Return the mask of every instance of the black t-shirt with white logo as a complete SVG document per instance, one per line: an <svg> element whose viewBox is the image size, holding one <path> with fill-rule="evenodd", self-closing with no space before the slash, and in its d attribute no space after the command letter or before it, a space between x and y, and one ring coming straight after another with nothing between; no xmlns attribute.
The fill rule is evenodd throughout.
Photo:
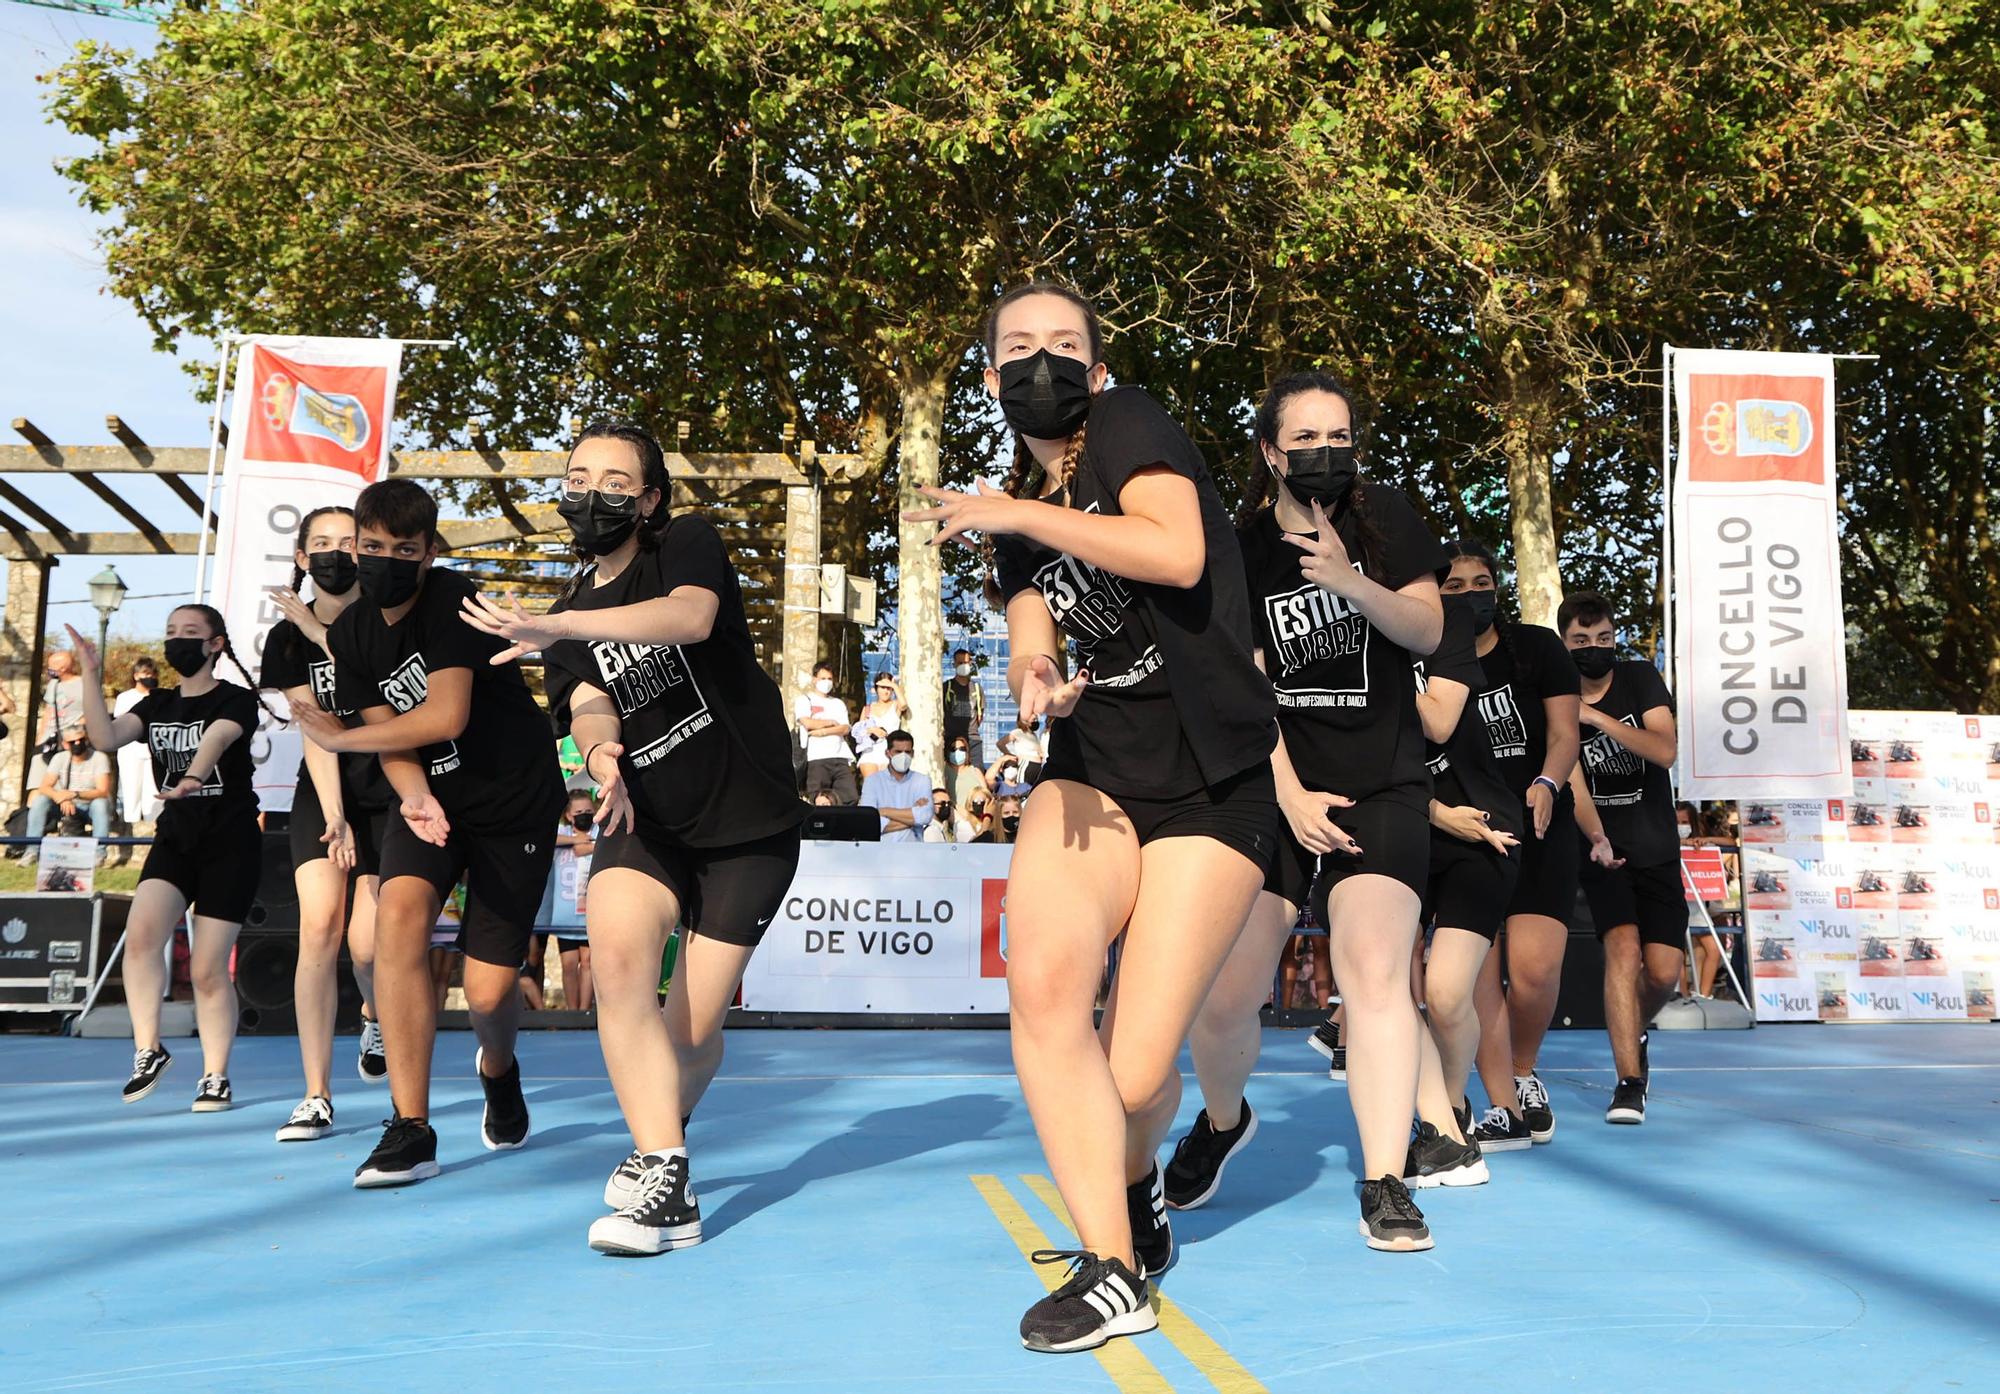
<svg viewBox="0 0 2000 1394"><path fill-rule="evenodd" d="M691 847L720 847L764 838L800 822L805 810L795 791L790 742L779 688L757 662L746 619L738 577L715 526L699 515L682 514L671 519L656 548L642 549L619 576L600 586L588 571L575 595L552 607L559 611L615 608L661 598L686 585L706 589L719 601L710 637L685 646L566 640L551 646L544 655L546 688L560 728L569 729L572 695L584 683L609 695L621 717L622 770L642 827L650 826Z"/></svg>
<svg viewBox="0 0 2000 1394"><path fill-rule="evenodd" d="M1546 763L1547 729L1546 698L1579 695L1580 676L1566 646L1553 630L1537 625L1507 623L1500 625L1498 643L1481 661L1485 680L1475 691L1476 714L1484 726L1503 781L1522 798Z"/></svg>
<svg viewBox="0 0 2000 1394"><path fill-rule="evenodd" d="M157 689L132 707L129 713L145 724L144 739L151 754L156 787L166 792L185 775L211 723L222 719L236 723L244 734L230 743L199 789L162 803L160 825L204 831L218 827L231 818L256 815L258 805L253 786L253 764L248 737L257 730L260 709L251 690L219 679L213 688L198 696L184 696L180 689Z"/></svg>
<svg viewBox="0 0 2000 1394"><path fill-rule="evenodd" d="M425 701L430 674L454 668L468 669L473 677L467 724L457 739L426 746L418 751L432 792L454 826L476 834L528 831L543 834L560 817L563 789L553 729L513 662L495 666L489 660L509 644L474 628L461 617L462 601L478 589L469 578L433 566L409 612L395 625L385 623L381 609L364 597L353 602L330 627L328 641L336 663L335 701L339 709L361 712L385 705L402 715Z"/></svg>
<svg viewBox="0 0 2000 1394"><path fill-rule="evenodd" d="M318 706L350 727L362 724L356 711L339 707L335 691L335 663L323 649L309 641L292 621L282 619L272 626L266 637L260 687L286 692L303 686L309 688ZM368 811L382 811L397 801L375 754L345 752L337 755L342 785L343 807ZM299 769L298 782L305 784L310 774L302 759Z"/></svg>
<svg viewBox="0 0 2000 1394"><path fill-rule="evenodd" d="M1476 636L1469 609L1446 601L1444 608L1444 627L1438 650L1429 658L1415 664L1420 691L1430 677L1462 683L1468 690L1465 706L1449 740L1441 744L1426 740L1427 763L1433 780L1433 797L1445 805L1474 807L1488 813L1490 827L1521 837L1524 833L1521 796L1507 788L1499 772L1475 704L1484 677L1476 649Z"/></svg>
<svg viewBox="0 0 2000 1394"><path fill-rule="evenodd" d="M1671 862L1678 857L1679 840L1669 771L1629 750L1604 732L1585 727L1580 758L1588 787L1613 850L1633 866L1648 867ZM1620 660L1613 668L1609 687L1595 706L1601 713L1628 726L1645 730L1644 713L1661 706L1673 710L1672 696L1656 668L1641 660Z"/></svg>
<svg viewBox="0 0 2000 1394"><path fill-rule="evenodd" d="M1203 525L1206 565L1198 584L1186 589L1129 581L1016 535L994 540L996 568L1003 599L1036 589L1075 650L1075 667L1089 670L1091 680L1072 715L1051 721L1045 778L1075 779L1114 795L1170 799L1223 781L1268 759L1276 738L1270 689L1252 660L1250 619L1234 533L1198 448L1154 400L1138 388L1122 387L1103 392L1093 402L1067 505L1085 512L1118 515L1118 494L1135 473L1161 466L1195 483Z"/></svg>
<svg viewBox="0 0 2000 1394"><path fill-rule="evenodd" d="M1257 642L1277 697L1279 722L1293 766L1304 786L1354 799L1387 798L1424 811L1430 796L1423 734L1411 676L1414 655L1376 630L1355 605L1305 578L1300 569L1303 552L1285 538L1273 508L1264 509L1241 531L1242 549L1252 597ZM1365 504L1382 537L1380 584L1391 590L1443 573L1449 564L1442 548L1400 490L1369 481ZM1363 553L1361 525L1350 506L1333 518L1335 529L1359 570Z"/></svg>

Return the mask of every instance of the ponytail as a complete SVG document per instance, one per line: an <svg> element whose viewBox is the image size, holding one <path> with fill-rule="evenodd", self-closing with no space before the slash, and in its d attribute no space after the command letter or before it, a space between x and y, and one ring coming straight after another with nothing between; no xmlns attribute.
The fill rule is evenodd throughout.
<svg viewBox="0 0 2000 1394"><path fill-rule="evenodd" d="M212 668L216 659L227 658L243 679L243 685L251 691L253 698L266 714L281 725L288 721L268 704L260 692L258 684L237 655L229 638L224 617L216 608L200 603L188 603L175 607L175 612L190 611L200 614L210 630L210 637L221 637L224 649L210 661Z"/></svg>
<svg viewBox="0 0 2000 1394"><path fill-rule="evenodd" d="M1039 465L1024 439L1017 435L1015 439L1015 456L1002 486L1005 493L1016 498L1037 496L1043 483L1049 478L1048 472ZM1068 440L1061 461L1062 490L1067 493L1074 478L1074 473L1083 457L1088 426L1080 427ZM1005 598L1001 592L992 542L990 538L982 542L981 549L987 572L983 594L993 608L1004 608Z"/></svg>

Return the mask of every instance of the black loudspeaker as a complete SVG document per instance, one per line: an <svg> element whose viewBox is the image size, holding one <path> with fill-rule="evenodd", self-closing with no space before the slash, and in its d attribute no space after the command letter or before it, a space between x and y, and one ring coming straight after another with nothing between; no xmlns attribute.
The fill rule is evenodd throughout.
<svg viewBox="0 0 2000 1394"><path fill-rule="evenodd" d="M1556 1029L1604 1030L1603 989L1604 956L1585 900L1579 892L1577 907L1570 919L1570 927L1551 1027Z"/></svg>
<svg viewBox="0 0 2000 1394"><path fill-rule="evenodd" d="M257 891L244 923L246 934L253 929L283 929L296 932L299 922L299 905L292 864L287 821L283 816L273 814L267 821L275 826L263 834L260 878Z"/></svg>
<svg viewBox="0 0 2000 1394"><path fill-rule="evenodd" d="M285 1035L296 1033L294 986L298 954L299 908L286 821L282 815L272 815L263 839L260 885L237 942L236 967L240 1032L247 1035ZM337 979L336 1031L351 1032L358 1029L361 998L343 945Z"/></svg>
<svg viewBox="0 0 2000 1394"><path fill-rule="evenodd" d="M880 840L880 814L876 808L865 806L814 806L809 809L802 826L802 837L812 840L875 842Z"/></svg>

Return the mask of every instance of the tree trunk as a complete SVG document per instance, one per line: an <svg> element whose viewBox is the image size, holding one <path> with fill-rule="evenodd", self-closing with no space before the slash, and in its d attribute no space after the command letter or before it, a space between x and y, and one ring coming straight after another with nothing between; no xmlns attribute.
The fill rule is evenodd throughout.
<svg viewBox="0 0 2000 1394"><path fill-rule="evenodd" d="M1507 461L1517 607L1523 622L1552 626L1563 592L1553 507L1551 453L1527 416L1510 412L1504 420L1502 442Z"/></svg>
<svg viewBox="0 0 2000 1394"><path fill-rule="evenodd" d="M949 379L949 370L926 373L912 369L902 380L898 461L898 631L903 694L910 709L909 727L915 739L917 768L936 780L943 772L941 706L943 623L940 553L930 542L936 532L936 524L901 522L900 512L925 505L918 488L936 485L939 479L941 430Z"/></svg>

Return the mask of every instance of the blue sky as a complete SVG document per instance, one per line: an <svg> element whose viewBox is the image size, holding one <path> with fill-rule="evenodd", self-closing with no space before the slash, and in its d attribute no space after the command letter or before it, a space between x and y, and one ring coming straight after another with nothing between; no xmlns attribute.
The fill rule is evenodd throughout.
<svg viewBox="0 0 2000 1394"><path fill-rule="evenodd" d="M35 78L60 63L77 41L89 37L127 47L150 46L154 32L149 27L0 2L0 225L0 402L0 429L11 443L19 443L7 423L25 415L61 444L113 444L103 422L107 413L119 414L151 445L207 444L210 418L174 357L153 351L149 332L129 306L103 292L104 273L94 242L100 223L77 204L71 188L52 166L85 145L49 122L42 109L48 90ZM131 595L112 625L114 633L158 636L175 599L145 596L187 595L193 586L193 558L111 558ZM117 514L72 480L12 475L12 481L71 527L130 530ZM87 602L87 580L103 568L103 558L74 558L56 566L51 580L51 629L66 621L94 634L96 615ZM187 530L194 515L156 481L112 474L104 478L165 528ZM183 349L213 364L213 345L189 345Z"/></svg>

